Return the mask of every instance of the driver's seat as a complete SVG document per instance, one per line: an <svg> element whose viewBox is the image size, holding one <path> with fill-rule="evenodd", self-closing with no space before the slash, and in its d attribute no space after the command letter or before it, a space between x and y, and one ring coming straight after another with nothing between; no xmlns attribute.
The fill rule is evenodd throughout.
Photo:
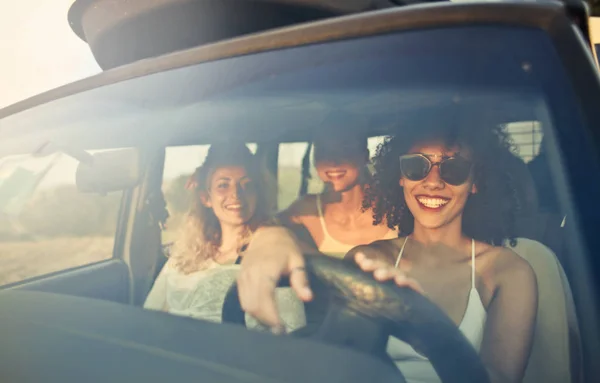
<svg viewBox="0 0 600 383"><path fill-rule="evenodd" d="M538 213L537 198L533 181L525 163L521 160L515 157L513 173L518 181L519 193L527 208L517 220L516 230L519 237L513 251L529 262L536 275L538 288L538 308L532 350L523 382L528 383L544 382L549 383L569 382L578 383L583 381L580 337L571 290L563 269L555 253L546 246L534 239L544 240L536 231L536 224L544 222L545 217Z"/></svg>
<svg viewBox="0 0 600 383"><path fill-rule="evenodd" d="M523 382L528 383L540 382L551 383L567 382L578 383L583 381L582 370L582 363L579 331L571 291L563 270L554 253L547 247L536 241L524 238L517 238L517 245L512 249L530 263L537 277L538 291L538 308L532 349L529 362Z"/></svg>

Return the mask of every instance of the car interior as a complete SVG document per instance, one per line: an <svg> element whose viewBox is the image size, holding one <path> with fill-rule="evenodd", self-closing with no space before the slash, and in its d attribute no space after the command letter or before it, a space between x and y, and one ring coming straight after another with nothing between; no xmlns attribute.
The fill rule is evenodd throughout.
<svg viewBox="0 0 600 383"><path fill-rule="evenodd" d="M193 64L103 84L0 119L0 155L11 158L34 157L44 160L59 152L78 163L74 178L80 193L107 197L120 192L111 253L107 259L1 286L0 302L7 347L0 348L0 366L11 372L20 360L35 360L39 367L23 374L24 382L49 377L70 381L85 375L102 382L118 370L118 382L132 377L161 382L177 374L180 381L262 382L269 381L403 381L399 372L357 339L359 332L375 337L381 332L376 312L369 320L341 324L335 318L325 322L317 338L280 337L249 331L233 324L216 324L140 309L157 275L167 258L181 212L187 210L182 182L201 161L208 145L236 138L248 144L278 182L278 208L285 208L295 197L321 190L312 169L311 137L316 129L328 129L319 123L333 109L356 114L370 138L371 152L382 138L401 129L417 129L420 124L441 124L449 120L485 126L505 125L516 149L512 167L522 205L516 226L518 240L514 251L529 262L537 277L539 296L534 342L524 382L582 381L584 364L580 330L570 283L576 275L571 267L581 255L573 254L566 238L573 228L563 196L551 196L564 173L556 131L582 123L563 69L544 32L523 27L469 25L402 32L268 51ZM316 260L314 268L338 267ZM173 187L180 187L175 199L168 196ZM181 167L170 173L170 161ZM61 352L72 358L67 367ZM344 330L332 336L336 325Z"/></svg>

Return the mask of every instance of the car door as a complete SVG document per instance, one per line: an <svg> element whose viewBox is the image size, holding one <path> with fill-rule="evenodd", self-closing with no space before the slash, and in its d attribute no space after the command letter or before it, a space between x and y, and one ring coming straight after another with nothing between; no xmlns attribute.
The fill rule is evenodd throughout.
<svg viewBox="0 0 600 383"><path fill-rule="evenodd" d="M129 295L129 270L123 259L123 233L133 190L121 190L104 196L82 193L75 184L75 177L78 161L64 153L58 152L37 158L31 155L19 155L5 158L0 167L0 230L0 261L2 269L0 273L0 285L2 289L34 290L127 302Z"/></svg>
<svg viewBox="0 0 600 383"><path fill-rule="evenodd" d="M95 298L125 303L141 303L149 288L159 252L160 234L160 220L164 218L160 189L150 187L159 181L162 174L162 150L155 150L148 157L151 161L144 162L147 166L138 185L104 194L84 192L76 184L78 160L60 151L49 155L38 157L29 154L6 157L0 166L0 261L2 268L0 275L0 289L32 290Z"/></svg>

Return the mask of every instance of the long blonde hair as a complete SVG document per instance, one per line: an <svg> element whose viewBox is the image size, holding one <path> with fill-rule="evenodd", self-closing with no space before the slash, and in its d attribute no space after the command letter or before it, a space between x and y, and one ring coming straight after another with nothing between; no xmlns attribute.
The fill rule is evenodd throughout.
<svg viewBox="0 0 600 383"><path fill-rule="evenodd" d="M252 232L261 226L272 223L273 211L275 206L274 199L270 198L272 194L272 179L258 160L244 144L214 144L210 148L204 162L192 175L187 183L194 193L192 206L178 238L175 242L172 252L176 268L186 275L206 268L209 260L214 259L218 254L218 250L222 242L222 232L220 223L213 210L202 203L201 195L208 190L211 176L218 168L226 166L240 166L245 168L250 178L255 185L257 200L255 212L247 224L241 236L238 240L238 252L241 253L249 243Z"/></svg>

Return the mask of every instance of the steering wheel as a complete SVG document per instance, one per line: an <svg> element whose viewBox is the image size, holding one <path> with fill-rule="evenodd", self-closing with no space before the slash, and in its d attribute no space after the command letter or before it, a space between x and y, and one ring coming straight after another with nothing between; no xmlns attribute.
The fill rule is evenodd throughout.
<svg viewBox="0 0 600 383"><path fill-rule="evenodd" d="M299 330L297 335L304 336L317 340L352 348L391 361L386 352L388 336L394 336L406 342L430 360L442 382L489 382L489 376L476 351L448 316L438 307L422 295L409 288L400 288L391 281L384 283L376 281L370 273L363 272L355 263L320 255L305 255L306 269L309 281L314 292L313 303L327 307L324 317L314 331ZM237 286L235 282L226 295L223 312L223 322L245 325L244 317L239 300Z"/></svg>

